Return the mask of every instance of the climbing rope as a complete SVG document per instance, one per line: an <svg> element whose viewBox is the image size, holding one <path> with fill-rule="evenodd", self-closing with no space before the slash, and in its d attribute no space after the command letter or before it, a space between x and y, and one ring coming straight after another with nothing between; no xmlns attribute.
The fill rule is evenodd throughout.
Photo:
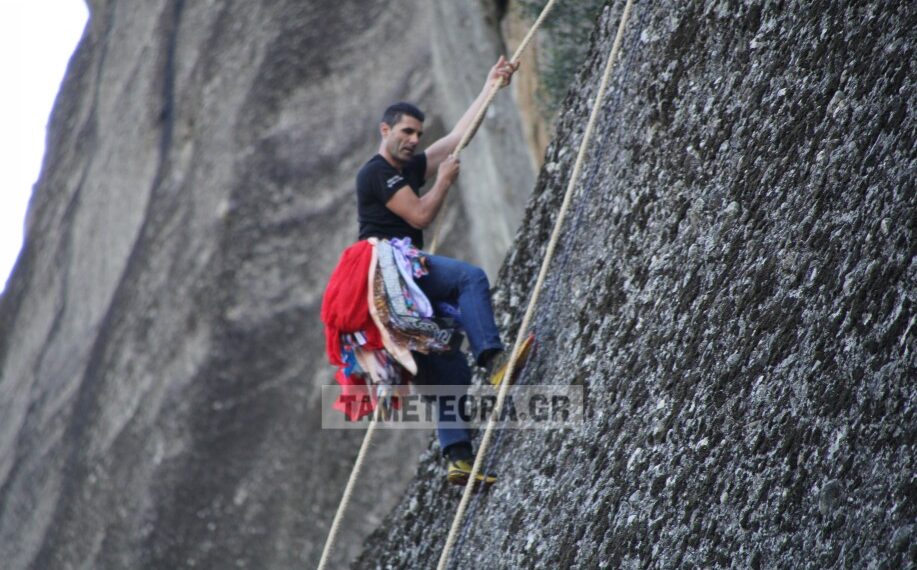
<svg viewBox="0 0 917 570"><path fill-rule="evenodd" d="M490 89L483 103L466 130L452 154L456 159L480 126L491 103L500 89L505 85L504 80L500 78L492 82ZM533 38L535 33L541 26L557 0L549 0L513 54L509 62L516 65ZM434 227L429 253L434 254L438 246L441 224L441 220L445 218L445 212L441 212Z"/></svg>
<svg viewBox="0 0 917 570"><path fill-rule="evenodd" d="M355 463L341 499L326 540L317 570L325 570L340 528L342 519L351 498L354 487L364 464L365 458L380 418L383 405L381 400L376 407L373 418L368 427L356 458Z"/></svg>
<svg viewBox="0 0 917 570"><path fill-rule="evenodd" d="M563 303L556 303L557 293L561 289L558 282L568 275L568 266L571 258L570 253L574 246L574 240L561 239L562 247L556 255L554 263L555 267L545 285L549 292L547 298L540 304L544 309L539 312L534 328L539 333L539 337L543 341L552 334L556 313ZM591 161L593 165L581 186L581 190L575 198L576 204L569 228L581 227L581 221L591 202L591 197L596 187L595 181L603 165L607 163L606 154L608 146L620 150L622 129L617 129L617 136L613 137L607 132L599 132L594 135L601 141L592 153ZM628 81L642 31L645 27L650 11L644 9L636 21L632 20L628 32L634 39L629 49L627 45L623 45L624 59L618 61L616 75L620 86L628 85ZM609 122L617 112L625 89L621 88L613 92L602 112Z"/></svg>
<svg viewBox="0 0 917 570"><path fill-rule="evenodd" d="M375 415L367 429L342 497L335 514L323 551L317 570L325 570L339 532L341 522L349 504L352 493L361 470L378 422L380 406L377 406ZM456 158L469 142L471 137L480 125L490 104L503 84L503 79L494 80L483 104L464 133L453 153ZM533 38L535 33L541 26L557 0L549 0L517 48L510 62L516 64ZM429 253L435 253L437 246L439 230L439 223L434 227L434 235Z"/></svg>
<svg viewBox="0 0 917 570"><path fill-rule="evenodd" d="M551 275L558 278L546 280L547 297L540 307L549 309L540 311L533 327L542 343L552 334L553 308L558 306L555 302L560 287L557 282L560 276L568 275L567 268L571 258L572 243L561 239L563 246L555 256L554 262L555 268ZM592 165L578 194L573 198L575 205L569 228L578 228L596 187L595 181L604 164L603 160L612 141L620 143L620 128L616 139L601 132L594 134L601 142L590 158ZM497 464L505 437L510 430L498 430L489 447L486 460L482 467L483 473L491 473ZM459 552L474 527L466 523L476 514L483 493L475 493L466 512L466 520L453 550ZM618 62L618 84L627 85L637 50L635 45L629 47L624 46L624 58ZM603 105L602 116L610 120L616 114L621 102L623 89L618 89L611 97L607 103ZM635 24L629 26L628 34L634 38L632 44L637 44L642 30L644 29L649 11L643 10ZM532 367L526 366L514 384L518 386L527 384Z"/></svg>
<svg viewBox="0 0 917 570"><path fill-rule="evenodd" d="M507 367L505 378L512 378L522 344L528 333L529 325L555 249L559 239L560 231L578 179L601 106L615 60L619 51L623 35L634 0L627 0L613 44L581 143L574 167L539 273L533 292L519 329ZM502 382L494 408L479 446L478 452L438 563L437 570L445 570L459 531L489 444L493 436L494 427L501 414L508 389L511 382Z"/></svg>

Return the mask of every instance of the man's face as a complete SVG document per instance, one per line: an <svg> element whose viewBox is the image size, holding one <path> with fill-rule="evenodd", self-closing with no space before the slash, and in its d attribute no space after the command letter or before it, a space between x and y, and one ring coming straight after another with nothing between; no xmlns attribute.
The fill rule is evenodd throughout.
<svg viewBox="0 0 917 570"><path fill-rule="evenodd" d="M414 155L416 148L423 133L423 123L417 119L408 115L403 115L396 125L390 126L382 122L382 135L385 142L385 146L392 158L400 162L406 162Z"/></svg>

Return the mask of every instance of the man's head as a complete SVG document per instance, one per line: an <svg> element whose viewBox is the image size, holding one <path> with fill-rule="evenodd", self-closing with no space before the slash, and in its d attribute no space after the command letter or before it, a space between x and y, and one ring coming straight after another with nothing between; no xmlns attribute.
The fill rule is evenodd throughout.
<svg viewBox="0 0 917 570"><path fill-rule="evenodd" d="M381 144L380 151L387 158L403 163L412 157L423 133L423 122L425 117L422 111L414 105L404 102L400 102L389 106L385 111L379 128L383 139Z"/></svg>
<svg viewBox="0 0 917 570"><path fill-rule="evenodd" d="M423 123L425 120L425 115L419 108L412 104L407 102L400 102L391 105L386 109L383 115L382 122L393 128L406 115L414 118Z"/></svg>

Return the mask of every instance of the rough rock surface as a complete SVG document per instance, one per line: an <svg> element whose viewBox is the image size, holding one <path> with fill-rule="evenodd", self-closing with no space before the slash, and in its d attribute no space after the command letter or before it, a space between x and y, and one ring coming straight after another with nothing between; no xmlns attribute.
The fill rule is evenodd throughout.
<svg viewBox="0 0 917 570"><path fill-rule="evenodd" d="M0 303L0 564L4 569L107 568L299 568L316 560L363 433L320 431L319 385L331 382L317 313L324 284L340 251L356 237L353 178L358 167L376 150L378 114L391 100L412 99L430 110L429 138L443 132L443 103L429 69L434 65L430 4L419 0L225 2L173 0L134 1L92 0L89 26L70 66L50 123L47 158L29 210L25 248ZM343 530L336 564L344 564L400 494L415 465L391 457L416 457L430 437L426 432L380 435L372 460L376 479L364 481ZM475 224L503 223L494 210L469 216L461 206L452 215ZM491 44L485 60L464 60L482 80L497 48ZM449 242L468 252L471 241L455 232ZM481 192L497 183L481 174ZM529 159L510 168L531 171Z"/></svg>
<svg viewBox="0 0 917 570"><path fill-rule="evenodd" d="M712 0L636 6L589 160L537 311L538 348L522 382L584 386L588 416L581 428L559 431L505 431L490 462L503 477L497 487L473 501L450 568L913 568L917 563L917 391L915 363L915 296L917 292L917 205L915 201L915 5L895 2L725 2ZM517 328L555 218L623 2L603 14L589 61L569 94L526 216L497 284L497 305L508 337ZM406 496L369 541L355 568L434 568L461 493L444 482L442 465L432 454L424 459Z"/></svg>

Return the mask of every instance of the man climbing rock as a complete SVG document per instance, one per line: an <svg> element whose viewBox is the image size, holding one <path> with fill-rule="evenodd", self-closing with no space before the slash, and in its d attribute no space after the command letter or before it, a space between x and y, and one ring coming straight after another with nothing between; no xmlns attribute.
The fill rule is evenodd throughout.
<svg viewBox="0 0 917 570"><path fill-rule="evenodd" d="M423 230L433 222L460 171L460 161L452 155L486 99L491 85L497 80L507 86L518 66L501 57L489 72L484 88L450 133L431 144L424 152L418 152L425 117L422 111L410 103L395 103L385 110L380 126L381 139L378 151L359 171L356 183L360 239L377 238L391 240L409 238L414 246L423 249ZM466 333L476 364L489 368L503 348L494 319L486 274L480 268L465 262L441 256L424 254L427 273L414 280L433 305L444 302L459 308L458 320ZM454 410L447 412L440 397L437 433L441 449L448 462L447 480L464 486L472 469L473 455L470 433ZM414 385L448 385L461 388L470 385L471 372L464 356L458 349L447 352L413 353L418 367ZM427 179L436 176L432 189L421 195L419 191ZM478 481L488 484L495 482L493 475L479 474Z"/></svg>

